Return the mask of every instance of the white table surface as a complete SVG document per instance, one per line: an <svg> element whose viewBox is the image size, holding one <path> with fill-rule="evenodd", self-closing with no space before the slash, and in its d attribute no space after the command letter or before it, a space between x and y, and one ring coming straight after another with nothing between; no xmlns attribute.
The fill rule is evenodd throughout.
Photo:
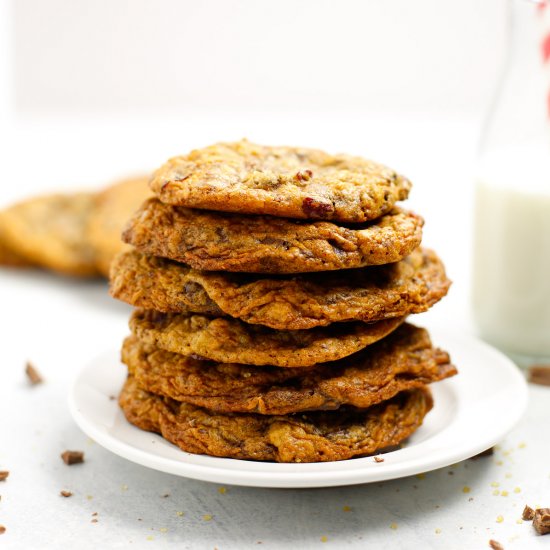
<svg viewBox="0 0 550 550"><path fill-rule="evenodd" d="M547 548L550 537L538 537L530 525L519 521L524 504L550 506L550 388L530 386L530 404L524 419L501 443L494 456L461 463L426 474L383 483L317 490L267 490L218 485L174 477L127 462L90 441L75 425L68 412L66 394L76 372L98 352L119 345L126 334L129 308L108 298L105 282L73 280L45 273L0 270L0 335L1 348L0 415L0 470L10 470L9 480L0 483L0 524L8 529L0 538L1 548L139 548L172 547L198 549L289 548L442 548L453 549L488 548L489 539L499 540L506 548ZM0 206L32 193L96 185L117 176L152 168L171 155L219 139L234 139L245 135L262 142L308 144L360 153L390 163L411 177L415 185L410 205L426 217L425 243L439 251L454 282L450 295L416 323L440 324L452 330L474 332L469 316L469 274L471 233L472 163L477 126L456 118L396 117L377 116L346 121L326 116L308 120L266 116L244 121L233 118L203 120L12 122L2 136L3 164ZM29 388L24 375L25 361L31 360L46 379L44 384ZM58 456L66 449L84 450L86 463L68 468ZM62 488L73 492L71 499L58 496Z"/></svg>

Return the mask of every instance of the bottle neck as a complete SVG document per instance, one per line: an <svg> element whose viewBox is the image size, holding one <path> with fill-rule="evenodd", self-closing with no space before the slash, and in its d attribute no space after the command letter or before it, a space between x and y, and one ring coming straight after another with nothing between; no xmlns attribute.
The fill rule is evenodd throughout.
<svg viewBox="0 0 550 550"><path fill-rule="evenodd" d="M547 143L550 151L550 5L541 8L540 3L533 0L508 0L507 8L508 12L507 25L508 29L506 62L483 130L479 153L483 155L488 149L492 149L519 145L526 146L530 143ZM548 51L548 59L544 59L544 51Z"/></svg>

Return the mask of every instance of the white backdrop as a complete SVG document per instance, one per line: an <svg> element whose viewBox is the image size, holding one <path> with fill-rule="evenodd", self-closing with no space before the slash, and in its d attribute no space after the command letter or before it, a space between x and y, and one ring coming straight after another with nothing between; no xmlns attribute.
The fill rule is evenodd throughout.
<svg viewBox="0 0 550 550"><path fill-rule="evenodd" d="M11 123L0 125L4 180L0 185L0 206L36 193L87 187L96 189L119 177L153 170L171 156L217 141L246 138L263 143L304 145L363 155L388 164L410 177L415 186L408 204L426 217L425 241L440 251L457 283L456 300L461 306L468 287L473 179L471 169L481 116L487 107L503 56L506 0L145 0L0 0L1 39L8 43L0 51L4 114ZM452 210L445 203L453 196Z"/></svg>
<svg viewBox="0 0 550 550"><path fill-rule="evenodd" d="M484 109L492 91L501 61L505 0L275 0L13 0L11 13L16 107L20 113L171 113L204 112L342 112L455 111L476 115Z"/></svg>

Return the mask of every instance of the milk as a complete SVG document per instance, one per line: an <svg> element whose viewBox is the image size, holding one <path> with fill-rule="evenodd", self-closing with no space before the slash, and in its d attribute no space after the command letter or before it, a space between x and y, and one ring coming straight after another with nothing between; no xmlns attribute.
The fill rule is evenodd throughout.
<svg viewBox="0 0 550 550"><path fill-rule="evenodd" d="M485 157L479 168L476 196L474 246L473 303L475 318L481 336L510 354L534 360L550 360L550 147L541 144L503 149Z"/></svg>

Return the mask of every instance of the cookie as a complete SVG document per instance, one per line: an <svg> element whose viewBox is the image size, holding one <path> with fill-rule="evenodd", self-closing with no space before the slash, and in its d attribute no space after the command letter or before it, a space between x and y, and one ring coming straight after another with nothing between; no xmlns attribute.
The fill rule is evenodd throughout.
<svg viewBox="0 0 550 550"><path fill-rule="evenodd" d="M7 243L1 229L3 225L2 219L2 212L0 212L0 266L17 267L31 267L33 264L19 253L11 249Z"/></svg>
<svg viewBox="0 0 550 550"><path fill-rule="evenodd" d="M123 240L145 253L186 263L197 269L257 273L292 273L337 270L396 262L411 253L421 242L423 220L415 214L395 209L375 222L346 227L325 221L310 222L265 216L249 216L175 207L161 203L158 199L149 199L133 216L123 234Z"/></svg>
<svg viewBox="0 0 550 550"><path fill-rule="evenodd" d="M407 198L411 185L407 179L385 166L363 158L340 154L331 155L319 150L306 148L262 146L244 140L234 143L220 143L171 159L156 172L151 182L151 188L162 201L169 204L210 210L254 214L261 214L300 219L322 219L346 222L363 222L377 218L391 210L395 202Z"/></svg>
<svg viewBox="0 0 550 550"><path fill-rule="evenodd" d="M111 295L134 306L165 312L196 313L215 316L228 315L253 324L261 324L275 329L288 330L307 329L336 322L359 320L370 322L425 311L445 295L450 285L442 263L433 251L418 248L398 263L344 271L273 277L231 273L199 271L177 262L143 254L135 250L122 254L114 260L111 276Z"/></svg>
<svg viewBox="0 0 550 550"><path fill-rule="evenodd" d="M270 416L250 414L233 414L225 415L157 396L140 388L133 377L129 377L119 395L119 403L128 421L141 429L159 433L166 439L188 453L262 461L293 462L318 462L342 460L372 454L385 448L399 444L420 427L425 416L432 407L432 397L427 387L400 393L390 400L366 409L342 408L337 412L316 411L305 414L282 416Z"/></svg>
<svg viewBox="0 0 550 550"><path fill-rule="evenodd" d="M140 177L121 181L107 188L97 196L95 209L90 217L87 228L87 239L95 251L97 267L102 274L108 277L111 260L120 252L129 247L122 242L121 234L126 223L134 212L151 194L148 185L148 177Z"/></svg>
<svg viewBox="0 0 550 550"><path fill-rule="evenodd" d="M94 251L86 239L86 226L95 206L95 196L89 193L75 193L66 195L56 194L32 198L5 209L0 217L0 233L6 248L30 263L67 275L88 276L97 274Z"/></svg>
<svg viewBox="0 0 550 550"><path fill-rule="evenodd" d="M379 340L391 332L400 325L405 318L396 318L369 324L361 322L340 323L325 327L296 331L283 330L279 331L258 325L253 325L231 318L212 318L200 315L172 314L136 309L130 319L130 329L143 343L176 353L196 356L224 363L237 363L249 365L271 365L281 367L303 367L343 358L354 353Z"/></svg>
<svg viewBox="0 0 550 550"><path fill-rule="evenodd" d="M145 255L134 248L115 257L111 265L110 276L110 293L112 297L140 308L156 310L161 312L190 313L198 313L213 316L224 316L224 312L210 296L204 285L194 279L194 274L225 278L231 274L197 271L183 264L174 262L160 257Z"/></svg>
<svg viewBox="0 0 550 550"><path fill-rule="evenodd" d="M122 360L141 387L152 393L221 413L233 412L278 415L314 410L333 410L345 405L365 408L387 400L402 391L420 387L456 374L447 353L433 348L427 331L405 323L388 336L365 350L339 361L303 368L255 367L206 361L180 355L142 344L133 336L126 338L122 350Z"/></svg>

